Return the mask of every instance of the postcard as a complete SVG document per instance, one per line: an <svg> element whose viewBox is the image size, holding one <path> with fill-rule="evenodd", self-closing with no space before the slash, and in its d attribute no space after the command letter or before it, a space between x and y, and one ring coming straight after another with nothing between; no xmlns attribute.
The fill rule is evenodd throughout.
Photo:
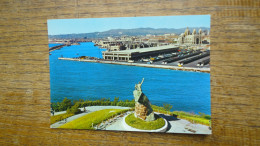
<svg viewBox="0 0 260 146"><path fill-rule="evenodd" d="M72 19L52 19L47 21L48 28L49 48L50 78L50 100L51 98L50 114L51 128L74 129L119 131L154 132L171 133L204 134L211 134L211 107L210 84L210 15L184 15L182 16L165 16L131 17L98 18Z"/></svg>

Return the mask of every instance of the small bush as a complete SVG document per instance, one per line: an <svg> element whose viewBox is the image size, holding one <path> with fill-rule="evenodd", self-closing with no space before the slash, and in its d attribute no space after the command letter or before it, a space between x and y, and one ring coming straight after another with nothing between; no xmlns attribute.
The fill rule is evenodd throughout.
<svg viewBox="0 0 260 146"><path fill-rule="evenodd" d="M156 120L148 122L149 121L145 121L141 119L135 117L134 114L132 114L128 115L125 119L126 123L130 126L141 130L153 130L161 128L165 125L165 122L163 118L158 117Z"/></svg>
<svg viewBox="0 0 260 146"><path fill-rule="evenodd" d="M211 120L211 116L209 115L205 115L204 118L210 120Z"/></svg>
<svg viewBox="0 0 260 146"><path fill-rule="evenodd" d="M65 111L69 114L77 114L81 113L81 112L80 108L79 110L80 104L76 104L70 108L69 108Z"/></svg>
<svg viewBox="0 0 260 146"><path fill-rule="evenodd" d="M171 110L173 106L169 104L163 104L163 107L165 110L170 112L170 110Z"/></svg>

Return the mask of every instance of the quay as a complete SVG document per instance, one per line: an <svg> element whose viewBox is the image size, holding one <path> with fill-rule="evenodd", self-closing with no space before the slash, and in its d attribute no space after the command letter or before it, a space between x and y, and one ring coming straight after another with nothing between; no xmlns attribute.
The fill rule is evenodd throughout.
<svg viewBox="0 0 260 146"><path fill-rule="evenodd" d="M103 58L106 60L115 60L122 61L137 60L144 57L157 56L160 54L168 53L173 52L177 52L178 48L179 50L179 45L164 45L166 46L150 47L146 48L132 49L128 50L114 51L106 51L102 52Z"/></svg>
<svg viewBox="0 0 260 146"><path fill-rule="evenodd" d="M57 59L62 60L68 60L73 61L90 62L98 63L113 64L121 65L138 66L142 67L159 68L166 69L177 70L188 71L199 72L210 73L210 68L203 68L187 67L182 67L166 65L149 64L137 63L121 62L116 61L100 60L85 59L75 58L65 58L61 57Z"/></svg>

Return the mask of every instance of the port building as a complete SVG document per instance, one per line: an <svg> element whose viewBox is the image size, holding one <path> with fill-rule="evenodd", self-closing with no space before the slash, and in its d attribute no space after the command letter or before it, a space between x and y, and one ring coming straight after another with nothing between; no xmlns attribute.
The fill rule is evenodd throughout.
<svg viewBox="0 0 260 146"><path fill-rule="evenodd" d="M165 54L175 52L177 52L179 48L179 45L167 45L163 46L151 47L146 48L142 48L126 50L118 51L106 51L102 52L102 55L105 60L115 60L122 61L137 60L143 58L154 56L157 56L161 54Z"/></svg>

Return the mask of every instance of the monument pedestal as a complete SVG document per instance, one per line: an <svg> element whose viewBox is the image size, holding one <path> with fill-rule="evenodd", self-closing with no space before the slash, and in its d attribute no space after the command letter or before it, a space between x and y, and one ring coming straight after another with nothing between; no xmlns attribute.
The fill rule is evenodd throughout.
<svg viewBox="0 0 260 146"><path fill-rule="evenodd" d="M148 111L147 107L142 104L139 104L137 101L135 104L135 117L142 118L140 119L146 120L146 118Z"/></svg>
<svg viewBox="0 0 260 146"><path fill-rule="evenodd" d="M141 87L142 84L144 80L143 78L142 82L135 85L135 90L133 92L134 97L135 101L135 117L139 118L146 121L154 121L155 119L153 111L150 104L149 100L146 95L142 92Z"/></svg>

